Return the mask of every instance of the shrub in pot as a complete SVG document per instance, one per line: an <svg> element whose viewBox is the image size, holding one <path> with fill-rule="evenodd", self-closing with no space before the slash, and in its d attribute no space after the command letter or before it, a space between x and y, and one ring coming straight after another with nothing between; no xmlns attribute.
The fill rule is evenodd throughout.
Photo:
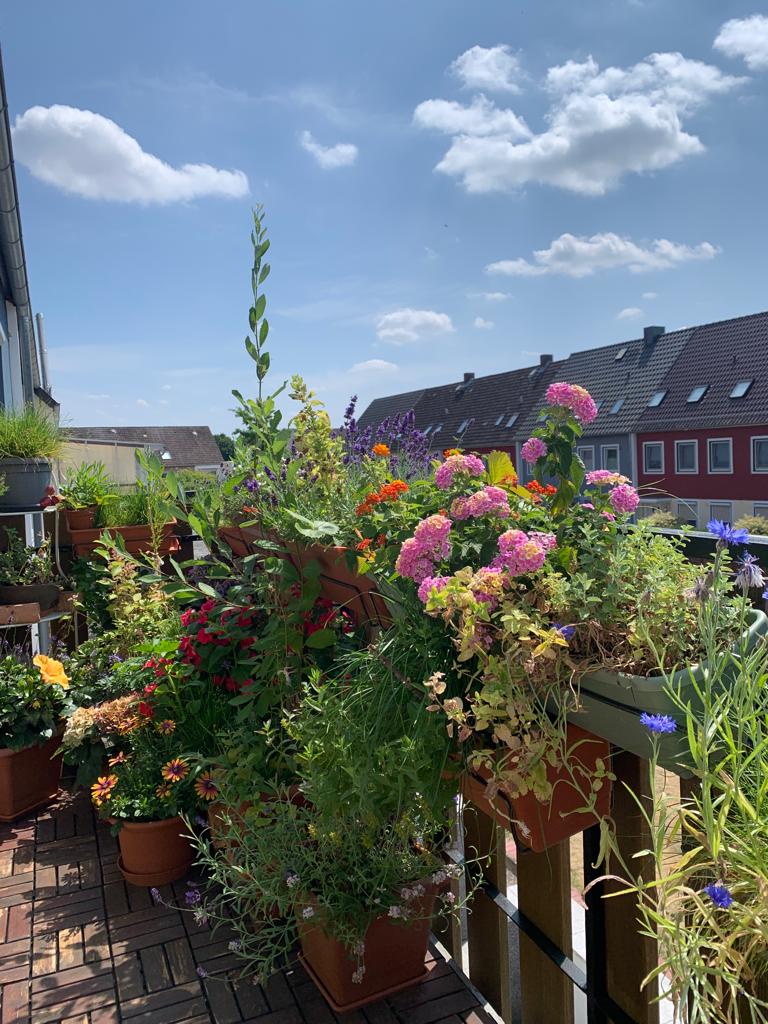
<svg viewBox="0 0 768 1024"><path fill-rule="evenodd" d="M30 662L9 655L0 660L0 821L11 821L48 803L56 797L62 768L61 756L56 756L61 728L61 719L68 705L68 679L61 663L44 655L38 655Z"/></svg>
<svg viewBox="0 0 768 1024"><path fill-rule="evenodd" d="M69 531L93 528L99 508L103 503L115 497L116 483L109 478L104 463L96 462L83 464L68 471L59 489L60 507L64 510Z"/></svg>
<svg viewBox="0 0 768 1024"><path fill-rule="evenodd" d="M35 603L39 604L41 611L47 611L57 604L61 594L63 582L54 568L50 548L50 538L46 539L37 551L27 547L20 538L16 530L8 527L5 531L7 540L7 549L0 553L0 604L14 604Z"/></svg>
<svg viewBox="0 0 768 1024"><path fill-rule="evenodd" d="M5 492L0 495L0 511L22 511L36 508L45 496L47 487L51 486L52 468L51 463L61 453L62 439L58 425L46 411L32 403L19 410L7 408L0 409L0 471L5 477Z"/></svg>

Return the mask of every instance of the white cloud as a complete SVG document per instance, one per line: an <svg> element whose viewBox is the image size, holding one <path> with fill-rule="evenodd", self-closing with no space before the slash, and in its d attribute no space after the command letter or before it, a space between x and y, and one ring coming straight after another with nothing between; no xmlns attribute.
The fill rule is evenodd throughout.
<svg viewBox="0 0 768 1024"><path fill-rule="evenodd" d="M731 57L742 57L751 70L768 70L768 16L758 14L742 19L731 19L723 24L712 46Z"/></svg>
<svg viewBox="0 0 768 1024"><path fill-rule="evenodd" d="M435 250L428 246L424 246L424 250L426 258L431 261L438 259L438 254Z"/></svg>
<svg viewBox="0 0 768 1024"><path fill-rule="evenodd" d="M616 317L617 320L631 319L635 319L643 315L642 309L635 307L626 307L619 312Z"/></svg>
<svg viewBox="0 0 768 1024"><path fill-rule="evenodd" d="M459 78L465 87L495 91L520 92L518 80L522 75L519 61L508 45L498 45L490 48L486 48L476 45L461 54L450 66L451 72Z"/></svg>
<svg viewBox="0 0 768 1024"><path fill-rule="evenodd" d="M414 123L421 127L436 130L450 135L491 136L501 135L507 138L523 140L531 138L532 134L524 120L508 109L501 109L483 95L474 98L468 106L458 102L439 99L430 99L419 104L414 111Z"/></svg>
<svg viewBox="0 0 768 1024"><path fill-rule="evenodd" d="M593 58L550 68L545 81L551 104L545 115L546 128L531 135L527 125L513 111L497 107L480 95L468 106L432 98L417 107L414 116L418 125L450 132L454 138L435 170L458 179L467 191L478 193L514 190L534 181L587 195L600 195L617 186L624 175L659 170L705 150L700 138L683 130L686 118L715 96L735 89L744 79L724 74L717 67L683 57L680 53L655 53L631 67L600 69Z"/></svg>
<svg viewBox="0 0 768 1024"><path fill-rule="evenodd" d="M479 316L474 319L473 325L475 328L487 330L491 329L495 326L494 322L483 318Z"/></svg>
<svg viewBox="0 0 768 1024"><path fill-rule="evenodd" d="M486 292L474 293L469 297L474 298L479 298L488 302L497 303L503 302L511 298L510 293L498 291L494 291L490 292Z"/></svg>
<svg viewBox="0 0 768 1024"><path fill-rule="evenodd" d="M418 341L424 334L431 335L449 333L455 331L450 317L446 314L429 310L417 310L409 308L405 308L383 315L377 323L377 334L380 339L396 344Z"/></svg>
<svg viewBox="0 0 768 1024"><path fill-rule="evenodd" d="M91 199L163 204L209 196L236 198L248 195L248 179L241 170L221 170L207 164L186 164L176 167L143 150L138 142L113 121L94 112L63 105L49 107L33 106L16 118L13 133L15 156L35 177L66 192Z"/></svg>
<svg viewBox="0 0 768 1024"><path fill-rule="evenodd" d="M137 398L136 401L136 405L142 407L147 407L149 406L149 402L142 398Z"/></svg>
<svg viewBox="0 0 768 1024"><path fill-rule="evenodd" d="M641 297L645 300L649 301L654 300L658 297L658 293L651 291L642 293Z"/></svg>
<svg viewBox="0 0 768 1024"><path fill-rule="evenodd" d="M522 258L493 262L486 267L486 273L528 277L561 274L577 278L588 276L597 271L624 268L634 273L671 268L683 262L713 259L720 250L707 241L695 246L689 246L658 238L644 247L626 238L610 232L586 237L565 233L553 241L548 248L534 251L532 263Z"/></svg>
<svg viewBox="0 0 768 1024"><path fill-rule="evenodd" d="M385 360L374 358L362 362L356 363L351 367L349 372L362 374L373 373L375 374L396 372L399 368L396 364Z"/></svg>
<svg viewBox="0 0 768 1024"><path fill-rule="evenodd" d="M348 143L339 143L332 146L325 146L317 142L309 131L304 131L301 135L300 140L301 146L314 157L318 164L325 169L333 169L353 164L357 160L358 150L355 145Z"/></svg>
<svg viewBox="0 0 768 1024"><path fill-rule="evenodd" d="M172 390L172 385L166 383L161 386L161 390L165 391L169 391Z"/></svg>

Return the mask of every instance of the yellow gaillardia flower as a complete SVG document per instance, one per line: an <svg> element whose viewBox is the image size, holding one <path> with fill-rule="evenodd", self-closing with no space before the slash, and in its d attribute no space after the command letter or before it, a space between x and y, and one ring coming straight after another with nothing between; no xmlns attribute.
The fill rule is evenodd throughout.
<svg viewBox="0 0 768 1024"><path fill-rule="evenodd" d="M39 654L33 658L33 663L39 670L43 681L50 684L56 684L66 689L69 685L69 679L64 670L62 663L45 655Z"/></svg>

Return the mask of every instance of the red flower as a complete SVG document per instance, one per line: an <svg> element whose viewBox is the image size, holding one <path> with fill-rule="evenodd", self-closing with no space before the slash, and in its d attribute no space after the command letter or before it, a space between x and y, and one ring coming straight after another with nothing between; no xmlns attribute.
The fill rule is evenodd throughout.
<svg viewBox="0 0 768 1024"><path fill-rule="evenodd" d="M148 702L140 701L138 708L139 714L146 718L152 718L154 714L154 710Z"/></svg>
<svg viewBox="0 0 768 1024"><path fill-rule="evenodd" d="M251 626L253 622L253 616L245 613L246 612L241 612L238 617L237 621L237 625L241 627L246 628Z"/></svg>
<svg viewBox="0 0 768 1024"><path fill-rule="evenodd" d="M225 687L227 691L232 692L236 692L238 688L238 685L234 679L230 676L227 676L225 683Z"/></svg>
<svg viewBox="0 0 768 1024"><path fill-rule="evenodd" d="M209 612L214 609L216 605L216 601L212 598L208 598L201 606L200 611L204 613Z"/></svg>
<svg viewBox="0 0 768 1024"><path fill-rule="evenodd" d="M148 696L152 695L157 688L158 684L156 683L147 684L144 688L144 694Z"/></svg>
<svg viewBox="0 0 768 1024"><path fill-rule="evenodd" d="M239 648L244 649L251 647L256 641L255 637L250 636L244 638L239 641Z"/></svg>
<svg viewBox="0 0 768 1024"><path fill-rule="evenodd" d="M201 628L197 634L196 639L199 644L205 645L212 642L214 638L212 634Z"/></svg>
<svg viewBox="0 0 768 1024"><path fill-rule="evenodd" d="M194 620L195 614L192 609L188 609L181 614L180 618L181 624L185 627L189 626L192 621Z"/></svg>
<svg viewBox="0 0 768 1024"><path fill-rule="evenodd" d="M218 687L223 685L225 680L223 676L215 674L212 678L213 685Z"/></svg>

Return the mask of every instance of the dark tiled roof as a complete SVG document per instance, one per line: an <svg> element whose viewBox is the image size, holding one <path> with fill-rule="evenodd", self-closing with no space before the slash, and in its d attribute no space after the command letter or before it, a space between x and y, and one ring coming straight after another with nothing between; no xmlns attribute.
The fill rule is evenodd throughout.
<svg viewBox="0 0 768 1024"><path fill-rule="evenodd" d="M358 419L359 429L366 429L371 426L376 427L385 420L393 417L402 415L414 409L423 394L423 390L417 390L374 399Z"/></svg>
<svg viewBox="0 0 768 1024"><path fill-rule="evenodd" d="M171 457L165 464L169 468L193 468L197 466L207 466L219 464L224 460L208 426L162 426L160 427L68 427L65 432L70 438L90 441L115 442L134 444L138 447L149 445L161 445L170 452Z"/></svg>
<svg viewBox="0 0 768 1024"><path fill-rule="evenodd" d="M660 383L681 352L691 333L690 328L661 335L653 344L644 345L642 338L575 353L558 365L557 379L584 386L600 405L598 418L584 429L584 436L627 434L634 432L652 394L660 388ZM528 436L536 424L538 406L531 412L521 430ZM624 402L617 413L611 414L610 410L621 398Z"/></svg>
<svg viewBox="0 0 768 1024"><path fill-rule="evenodd" d="M638 432L690 430L763 424L768 423L768 311L700 326L692 329L679 359L671 366L659 385L659 390L666 389L668 393L660 407L645 410L637 428ZM736 383L746 380L754 381L743 398L729 398ZM707 385L707 390L700 402L690 403L686 400L695 387Z"/></svg>

